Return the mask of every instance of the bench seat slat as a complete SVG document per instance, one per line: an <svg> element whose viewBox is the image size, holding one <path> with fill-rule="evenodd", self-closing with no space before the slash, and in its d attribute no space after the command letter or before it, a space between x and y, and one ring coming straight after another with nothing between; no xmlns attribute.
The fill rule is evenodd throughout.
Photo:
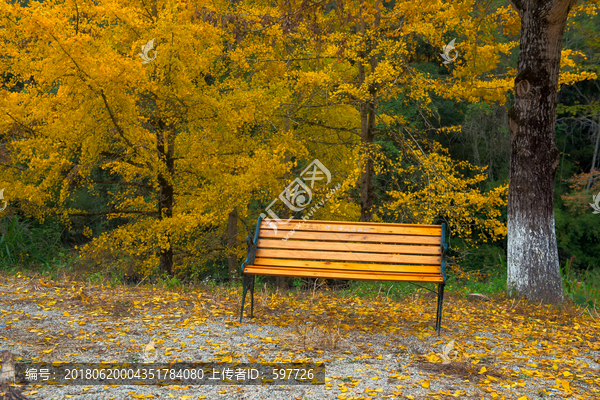
<svg viewBox="0 0 600 400"><path fill-rule="evenodd" d="M342 242L316 242L292 240L283 241L281 240L275 240L261 239L258 243L258 248L296 249L329 250L336 251L363 252L395 254L393 253L403 254L434 255L440 255L441 251L440 246L410 246L378 244L369 244Z"/></svg>
<svg viewBox="0 0 600 400"><path fill-rule="evenodd" d="M384 226L382 225L393 227L422 227L437 228L441 228L441 225L423 224L417 224L395 223L390 223L368 222L363 222L341 221L337 221L315 220L304 221L301 219L293 219L289 221L289 223L306 222L317 224L337 224L342 225L353 224L366 226L364 225Z"/></svg>
<svg viewBox="0 0 600 400"><path fill-rule="evenodd" d="M259 233L259 238L263 238L282 239L288 237L289 239L300 240L337 241L359 242L372 243L387 243L410 244L434 245L441 246L441 236L414 236L402 235L361 233L325 232L317 232L295 231L293 235L286 236L291 231L279 229L275 232L271 229L266 229L262 228Z"/></svg>
<svg viewBox="0 0 600 400"><path fill-rule="evenodd" d="M376 273L369 271L336 271L328 269L305 269L274 267L263 267L256 265L250 265L245 267L244 272L248 274L281 276L294 277L317 278L338 279L364 280L387 281L433 282L438 283L443 282L443 278L441 275L415 274L406 274L386 272L380 272Z"/></svg>
<svg viewBox="0 0 600 400"><path fill-rule="evenodd" d="M368 264L340 262L318 261L288 260L264 258L255 258L254 266L277 267L288 267L311 268L315 268L353 271L398 272L410 273L435 274L441 275L441 267L438 265L419 265L377 264Z"/></svg>
<svg viewBox="0 0 600 400"><path fill-rule="evenodd" d="M441 226L421 226L417 225L411 226L392 224L368 223L344 222L313 221L307 222L300 220L292 220L286 223L277 223L277 229L285 230L306 231L356 233L351 230L356 229L357 233L401 234L410 235L441 236ZM261 222L261 229L270 229L269 222ZM363 231L368 229L368 233Z"/></svg>
<svg viewBox="0 0 600 400"><path fill-rule="evenodd" d="M441 256L426 256L404 255L368 253L344 252L337 252L302 250L282 250L262 249L258 248L255 257L292 259L325 260L364 262L402 263L413 264L424 264L429 265L441 263Z"/></svg>

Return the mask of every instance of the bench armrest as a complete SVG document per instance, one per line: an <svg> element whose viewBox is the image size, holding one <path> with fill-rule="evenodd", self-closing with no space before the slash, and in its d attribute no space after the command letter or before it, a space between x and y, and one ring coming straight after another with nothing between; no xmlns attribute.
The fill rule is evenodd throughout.
<svg viewBox="0 0 600 400"><path fill-rule="evenodd" d="M248 246L247 255L245 262L241 264L241 269L242 275L246 265L252 265L254 262L255 257L256 253L256 245L253 240L251 235L248 235L246 239L247 245Z"/></svg>
<svg viewBox="0 0 600 400"><path fill-rule="evenodd" d="M441 245L441 268L443 277L443 281L445 284L446 280L446 263L445 259L448 248L448 244L446 242L446 223L442 223Z"/></svg>
<svg viewBox="0 0 600 400"><path fill-rule="evenodd" d="M241 272L243 276L245 265L253 265L255 260L256 250L262 218L260 215L258 219L254 237L254 240L250 234L246 237L247 247L248 245L247 256L245 262L241 266Z"/></svg>

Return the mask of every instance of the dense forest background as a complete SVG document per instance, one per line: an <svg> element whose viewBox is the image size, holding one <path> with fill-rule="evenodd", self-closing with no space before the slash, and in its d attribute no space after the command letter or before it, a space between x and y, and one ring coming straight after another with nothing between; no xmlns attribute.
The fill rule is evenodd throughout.
<svg viewBox="0 0 600 400"><path fill-rule="evenodd" d="M334 185L342 186L313 219L356 220L361 219L361 174L370 161L374 172L372 221L450 224L452 234L450 267L456 277L465 272L506 276L506 193L511 140L507 117L518 50L519 26L507 1L433 2L428 7L416 7L417 2L283 2L279 4L252 2L130 2L123 8L116 2L68 1L4 2L0 9L0 76L0 186L9 205L0 215L0 262L5 269L24 269L55 274L61 269L84 271L88 277L108 276L115 282L138 282L145 278L222 282L234 277L230 268L244 260L246 234L253 232L257 217L316 157L331 171ZM575 283L600 275L600 216L588 205L600 190L598 145L600 134L600 19L597 2L585 2L572 11L564 38L564 59L555 136L561 157L555 184L555 214L560 259L564 274L576 274ZM138 50L154 37L156 59L143 66ZM439 52L455 37L458 59L445 65ZM376 112L369 117L367 105L376 104ZM278 215L288 217L289 209L277 208ZM372 140L364 140L369 127Z"/></svg>

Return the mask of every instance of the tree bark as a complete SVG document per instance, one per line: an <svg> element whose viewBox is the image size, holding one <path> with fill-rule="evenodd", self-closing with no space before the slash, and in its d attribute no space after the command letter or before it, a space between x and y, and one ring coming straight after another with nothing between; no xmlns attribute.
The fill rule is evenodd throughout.
<svg viewBox="0 0 600 400"><path fill-rule="evenodd" d="M359 109L361 121L361 142L368 153L365 157L364 165L361 172L361 222L371 222L373 218L373 210L375 195L374 178L375 174L374 169L374 163L372 155L375 133L375 119L376 99L377 91L375 85L372 83L368 89L369 95L369 99L360 101ZM364 84L366 77L365 66L362 62L358 62L358 79L360 87ZM371 56L369 61L370 65L370 74L374 73L378 63L377 56ZM377 29L380 25L380 13L377 12L373 27ZM364 22L361 15L361 20L359 26L360 33L364 35L365 31L364 26ZM365 53L372 49L366 48Z"/></svg>
<svg viewBox="0 0 600 400"><path fill-rule="evenodd" d="M159 220L166 218L172 218L173 214L174 194L174 189L172 179L174 172L174 135L172 131L166 127L164 123L160 119L156 130L157 138L157 150L159 162L163 161L166 171L159 167L157 180L159 185L158 200L158 206ZM159 269L161 273L172 276L173 272L173 250L171 236L167 231L166 236L166 247L161 247L159 253Z"/></svg>
<svg viewBox="0 0 600 400"><path fill-rule="evenodd" d="M373 208L375 195L374 178L374 162L370 153L365 156L364 166L361 172L361 222L371 222L373 217ZM374 142L374 128L375 106L375 101L365 101L360 103L361 129L361 140L364 147L369 153L372 151ZM360 70L365 68L359 65Z"/></svg>
<svg viewBox="0 0 600 400"><path fill-rule="evenodd" d="M233 282L236 276L237 266L238 259L233 250L237 244L237 230L238 216L237 207L230 212L228 222L228 247L230 250L228 261L228 267L229 281Z"/></svg>
<svg viewBox="0 0 600 400"><path fill-rule="evenodd" d="M287 282L286 277L282 276L275 276L275 286L283 291L287 288ZM289 104L286 108L286 116L284 120L284 132L288 133L291 127L291 122L290 107ZM282 214L284 219L286 220L291 217L291 211L286 207ZM286 164L290 162L291 157L290 156L289 151L285 150L284 161ZM290 175L286 173L285 176L285 180L288 181Z"/></svg>
<svg viewBox="0 0 600 400"><path fill-rule="evenodd" d="M555 230L553 195L555 174L559 161L559 152L555 143L556 106L562 39L568 13L577 0L512 0L511 3L521 18L521 35L515 89L515 103L508 113L510 129L512 134L508 207L508 276L507 287L510 296L524 296L532 302L560 303L564 300Z"/></svg>

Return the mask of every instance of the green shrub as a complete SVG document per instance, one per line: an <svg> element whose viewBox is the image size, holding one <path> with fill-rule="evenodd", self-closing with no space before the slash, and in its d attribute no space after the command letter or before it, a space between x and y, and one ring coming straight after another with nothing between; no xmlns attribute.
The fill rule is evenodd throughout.
<svg viewBox="0 0 600 400"><path fill-rule="evenodd" d="M569 297L573 302L583 307L600 308L600 269L587 269L584 271L574 269L572 264L573 258L566 261L565 265L561 268L564 291L565 295Z"/></svg>
<svg viewBox="0 0 600 400"><path fill-rule="evenodd" d="M35 221L30 221L25 218L14 215L0 220L0 267L7 270L15 268L34 268L51 269L56 262L66 256L66 250L63 248L60 240L62 231L60 224L49 220L46 224L41 225Z"/></svg>

